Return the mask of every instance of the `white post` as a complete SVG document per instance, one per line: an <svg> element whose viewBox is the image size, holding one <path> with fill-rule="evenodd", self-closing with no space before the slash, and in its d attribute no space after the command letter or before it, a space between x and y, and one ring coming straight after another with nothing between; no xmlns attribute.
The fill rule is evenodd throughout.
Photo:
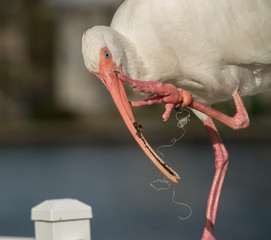
<svg viewBox="0 0 271 240"><path fill-rule="evenodd" d="M36 206L32 208L31 214L31 218L35 223L35 239L38 240L91 240L90 231L90 220L93 216L92 215L92 208L89 206L75 199L60 199L58 200L47 200Z"/></svg>

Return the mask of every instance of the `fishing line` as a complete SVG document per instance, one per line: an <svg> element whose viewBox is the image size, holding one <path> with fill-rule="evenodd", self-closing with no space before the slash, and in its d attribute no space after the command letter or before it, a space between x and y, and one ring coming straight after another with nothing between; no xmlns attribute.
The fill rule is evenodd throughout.
<svg viewBox="0 0 271 240"><path fill-rule="evenodd" d="M185 217L178 216L178 219L183 220L185 220L191 217L192 213L192 208L187 204L177 201L175 200L176 190L172 183L168 180L167 180L165 176L160 173L157 178L157 179L151 182L150 185L152 187L157 191L163 191L167 190L172 189L172 203L177 204L185 207L189 210L189 214ZM190 120L190 111L187 110L183 108L176 113L175 117L177 121L177 127L181 129L183 131L181 135L177 138L175 137L171 139L170 144L161 146L156 149L157 152L164 158L164 154L159 150L166 147L171 147L175 145L177 141L179 141L185 135L186 131L184 127Z"/></svg>
<svg viewBox="0 0 271 240"><path fill-rule="evenodd" d="M187 216L183 217L179 216L177 218L181 220L186 220L191 217L192 213L192 209L188 204L181 202L180 202L175 199L176 191L175 187L172 184L169 180L167 180L165 176L164 176L160 173L157 179L151 182L150 185L152 187L157 191L165 191L170 189L171 187L172 191L172 202L175 204L183 206L187 208L189 212ZM164 187L156 186L156 184L163 184L166 186Z"/></svg>
<svg viewBox="0 0 271 240"><path fill-rule="evenodd" d="M183 138L186 132L186 130L184 127L189 121L190 123L190 111L186 109L182 108L175 114L175 117L177 121L177 127L181 129L183 131L181 135L177 138L175 137L171 139L171 143L167 145L163 145L157 148L156 150L163 158L164 156L164 154L159 150L163 148L173 147L176 143L178 141L182 138Z"/></svg>

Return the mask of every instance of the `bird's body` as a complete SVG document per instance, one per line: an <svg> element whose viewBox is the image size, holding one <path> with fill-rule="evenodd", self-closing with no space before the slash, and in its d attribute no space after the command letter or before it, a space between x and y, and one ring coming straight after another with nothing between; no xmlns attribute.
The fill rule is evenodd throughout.
<svg viewBox="0 0 271 240"><path fill-rule="evenodd" d="M217 0L167 0L128 0L123 3L116 13L110 26L125 37L127 47L125 51L130 61L123 65L125 71L133 79L174 82L178 86L190 92L193 97L204 103L210 104L230 99L234 93L239 89L242 95L252 95L267 89L271 84L271 0L229 0L225 1Z"/></svg>
<svg viewBox="0 0 271 240"><path fill-rule="evenodd" d="M176 183L181 177L172 169L154 152L141 133L142 126L136 122L128 102L123 83L126 82L132 86L137 93L145 93L154 95L142 101L132 102L132 106L150 105L156 103L165 103L166 110L162 119L167 120L174 107L191 107L202 121L209 135L215 154L215 162L216 170L207 205L206 220L202 240L214 240L214 229L217 209L222 186L228 165L228 153L213 122L213 118L235 129L247 128L249 124L249 119L241 96L254 95L270 88L271 84L271 0L134 0L125 0L115 14L110 27L98 26L86 31L82 40L82 52L87 69L101 79L111 94L127 126L137 142L151 160L167 178ZM230 117L207 106L214 103L234 98L237 112L234 117Z"/></svg>

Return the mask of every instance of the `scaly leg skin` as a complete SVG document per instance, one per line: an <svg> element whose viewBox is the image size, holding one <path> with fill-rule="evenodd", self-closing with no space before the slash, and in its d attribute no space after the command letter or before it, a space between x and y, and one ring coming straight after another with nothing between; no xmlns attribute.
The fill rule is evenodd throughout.
<svg viewBox="0 0 271 240"><path fill-rule="evenodd" d="M132 106L137 107L145 105L150 105L154 104L165 103L166 110L162 116L165 122L168 120L173 109L174 108L183 107L188 106L201 112L217 120L234 129L241 129L249 127L249 118L241 97L240 92L235 93L233 97L236 107L237 112L234 117L227 116L227 115L201 103L191 98L191 95L187 92L180 88L176 88L173 84L164 84L159 82L151 81L144 82L146 81L133 80L123 75L117 74L118 78L124 82L126 82L134 87L135 91L149 94L153 94L155 95L144 100L131 102Z"/></svg>
<svg viewBox="0 0 271 240"><path fill-rule="evenodd" d="M243 129L248 127L249 125L249 118L245 107L240 93L239 91L233 95L234 102L236 107L236 113L234 117L230 117L216 110L197 101L192 99L191 103L190 103L189 107L193 108L199 111L204 113L209 116L219 121L233 129L237 130L238 129Z"/></svg>
<svg viewBox="0 0 271 240"><path fill-rule="evenodd" d="M228 153L221 139L213 121L211 117L207 117L207 119L203 121L205 127L207 131L214 150L215 158L215 166L216 170L209 196L207 204L206 219L202 240L215 240L214 233L214 229L219 200L223 183L228 166Z"/></svg>
<svg viewBox="0 0 271 240"><path fill-rule="evenodd" d="M139 107L145 105L149 105L156 104L165 103L165 111L162 117L164 122L168 120L173 109L175 108L188 106L191 102L191 95L185 91L180 88L176 88L173 84L164 84L159 82L151 81L145 81L133 80L123 75L119 74L116 76L121 80L133 86L134 90L137 92L151 94L155 95L144 100L131 102L132 106Z"/></svg>

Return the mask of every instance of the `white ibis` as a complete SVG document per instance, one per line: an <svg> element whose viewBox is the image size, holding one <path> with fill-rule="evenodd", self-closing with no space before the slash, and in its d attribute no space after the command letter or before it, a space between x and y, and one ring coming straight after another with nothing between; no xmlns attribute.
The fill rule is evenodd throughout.
<svg viewBox="0 0 271 240"><path fill-rule="evenodd" d="M111 94L127 126L137 142L148 156L164 175L174 182L178 182L180 176L174 171L156 155L141 133L141 126L135 121L122 82L127 82L137 92L152 94L152 96L144 100L131 102L132 106L150 105L156 103L165 103L166 110L162 117L166 121L169 117L172 109L178 107L189 107L202 121L209 135L215 154L215 175L208 199L205 225L202 240L214 240L214 228L218 204L223 182L228 165L228 153L213 122L213 118L235 129L247 128L249 124L249 119L241 96L256 94L268 88L271 84L271 0L129 0L125 0L115 14L110 27L102 26L96 26L86 31L82 40L82 52L87 69L98 77L104 83ZM231 99L234 99L237 113L234 117L230 117L209 107L214 103Z"/></svg>

